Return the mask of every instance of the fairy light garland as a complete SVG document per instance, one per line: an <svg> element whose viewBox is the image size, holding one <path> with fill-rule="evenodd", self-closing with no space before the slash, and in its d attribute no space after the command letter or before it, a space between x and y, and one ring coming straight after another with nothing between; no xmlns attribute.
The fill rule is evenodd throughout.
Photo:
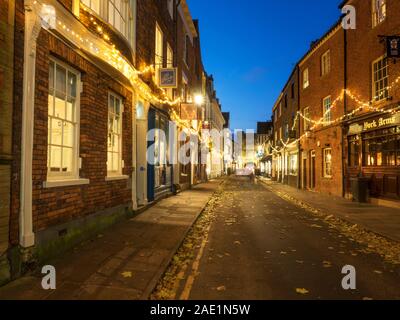
<svg viewBox="0 0 400 320"><path fill-rule="evenodd" d="M135 88L137 88L141 95L155 103L164 104L171 106L177 105L181 100L180 98L173 100L169 99L166 94L165 91L156 84L157 88L161 91L162 97L155 95L152 91L138 76L149 73L154 73L155 69L153 65L146 66L140 71L131 65L111 41L110 37L105 33L103 29L95 20L92 14L81 4L86 12L90 15L89 19L96 28L96 30L99 34L99 40L94 41L90 36L86 36L73 29L68 23L62 21L59 17L55 17L56 21L55 28L65 35L77 45L100 58L116 69L128 79ZM42 16L42 12L40 9L47 5L38 0L34 0L35 11L43 22L47 20ZM97 41L103 41L103 43L94 43Z"/></svg>
<svg viewBox="0 0 400 320"><path fill-rule="evenodd" d="M348 89L343 89L341 94L336 98L329 109L324 113L323 117L318 120L313 120L306 116L300 111L298 111L292 127L292 132L297 126L299 116L309 122L313 123L313 125L310 129L295 140L289 143L290 139L287 139L285 143L280 137L280 143L284 146L278 149L273 146L271 146L274 152L279 153L283 150L301 141L304 137L308 136L311 132L315 131L319 125L330 125L343 122L347 118L349 118L353 116L357 113L365 109L375 112L390 114L396 114L400 112L400 106L388 109L384 109L380 107L376 107L372 105L381 96L374 96L372 100L368 101L369 102L362 101ZM347 96L358 104L358 107L354 109L350 112L335 119L331 121L326 121L324 120L327 114L335 107L337 103L343 99L344 95ZM389 91L395 88L400 82L400 75L385 89Z"/></svg>

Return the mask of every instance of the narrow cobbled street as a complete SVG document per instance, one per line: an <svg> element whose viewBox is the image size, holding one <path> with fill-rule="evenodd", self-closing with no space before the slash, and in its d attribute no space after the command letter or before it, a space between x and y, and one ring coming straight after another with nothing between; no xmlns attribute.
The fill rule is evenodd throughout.
<svg viewBox="0 0 400 320"><path fill-rule="evenodd" d="M281 198L258 181L253 182L247 177L231 177L220 188L191 232L153 295L157 299L282 299L400 299L400 270L399 266L378 254L352 237L341 232L341 227L329 222L329 218L318 217L298 206ZM342 268L347 265L355 266L357 274L357 289L345 291L342 287Z"/></svg>

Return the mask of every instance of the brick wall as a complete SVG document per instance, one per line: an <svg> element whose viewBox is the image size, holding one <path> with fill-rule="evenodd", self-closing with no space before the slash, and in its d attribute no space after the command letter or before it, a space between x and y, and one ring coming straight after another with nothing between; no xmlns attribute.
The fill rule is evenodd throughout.
<svg viewBox="0 0 400 320"><path fill-rule="evenodd" d="M42 29L38 39L36 69L35 113L34 126L33 181L33 214L34 232L38 232L52 226L114 207L131 204L132 146L132 93L90 62L85 59L64 43ZM47 177L48 97L49 56L53 56L80 71L83 84L80 107L80 147L79 154L82 159L82 168L79 176L90 180L90 185L47 189L42 186ZM21 126L23 63L23 40L24 20L23 1L17 2L15 42L15 107L13 121L14 130L13 143L14 153L12 184L11 239L13 245L18 243L18 222L19 202ZM109 90L121 96L124 104L123 123L123 148L122 155L125 165L123 174L129 176L129 180L106 182L107 170L107 130L108 94Z"/></svg>
<svg viewBox="0 0 400 320"><path fill-rule="evenodd" d="M386 44L380 42L379 35L396 35L400 34L400 26L399 22L400 14L400 1L396 0L386 0L387 12L386 20L373 28L372 19L372 6L370 1L354 0L348 3L356 7L357 13L357 29L348 31L348 89L362 101L368 102L373 99L373 76L372 63L386 54ZM345 142L344 149L346 157L346 182L347 192L350 193L350 177L362 174L371 178L370 187L372 196L383 196L395 197L400 198L400 166L382 167L349 167L348 150L348 146ZM373 102L373 106L382 108L398 106L400 101L400 82L394 88L389 91L390 99L377 102ZM400 66L398 62L395 64L392 59L388 59L388 66L389 84L391 84L396 78L400 76ZM372 112L366 110L350 120L353 124L357 122L362 124L364 120L368 120L368 116L375 116ZM358 103L348 98L347 109L350 111L358 107ZM395 185L390 185L386 189L384 185L388 183L393 180ZM345 133L347 134L348 126L346 126ZM392 194L386 194L387 191Z"/></svg>
<svg viewBox="0 0 400 320"><path fill-rule="evenodd" d="M42 230L52 225L62 223L72 219L124 204L129 204L131 200L131 185L126 181L106 182L107 170L107 147L108 91L114 92L124 98L123 129L123 151L122 156L125 163L123 174L131 176L132 168L131 148L132 144L132 113L132 94L117 83L105 73L94 66L60 41L42 30L38 40L38 45L36 71L36 93L33 164L33 208L34 228L35 232ZM55 56L65 62L72 67L81 71L81 79L83 83L83 91L81 95L80 116L80 156L82 160L82 168L79 176L90 180L90 184L86 186L44 189L43 184L47 175L47 140L48 80L49 56Z"/></svg>
<svg viewBox="0 0 400 320"><path fill-rule="evenodd" d="M374 28L372 28L372 8L371 1L359 0L355 0L350 3L354 5L357 11L357 29L348 31L348 88L362 100L367 101L372 100L372 62L384 55L386 51L385 44L379 42L378 35L393 35L400 34L399 14L400 10L400 1L396 0L387 0L387 16L386 20ZM400 67L391 61L389 63L389 83L400 75ZM390 93L393 98L393 102L400 100L400 87ZM349 111L358 105L349 99L348 104Z"/></svg>
<svg viewBox="0 0 400 320"><path fill-rule="evenodd" d="M339 26L335 31L327 36L325 40L300 63L301 86L300 93L300 108L304 114L304 108L308 107L311 119L318 120L323 117L323 99L330 95L332 102L340 95L344 87L344 30ZM316 154L315 176L316 180L315 190L326 193L342 196L342 138L341 125L336 123L325 127L320 125L308 138L303 138L301 145L303 152L303 156L307 156L307 164L306 171L308 184L311 178L310 167L310 153L313 149ZM323 176L323 150L326 148L332 148L332 178L327 178ZM321 56L330 49L331 69L329 74L321 77ZM331 117L332 121L343 115L344 111L343 99L332 106ZM308 88L303 89L303 72L307 67L309 71L309 78L310 84ZM303 119L301 122L301 134L305 133Z"/></svg>

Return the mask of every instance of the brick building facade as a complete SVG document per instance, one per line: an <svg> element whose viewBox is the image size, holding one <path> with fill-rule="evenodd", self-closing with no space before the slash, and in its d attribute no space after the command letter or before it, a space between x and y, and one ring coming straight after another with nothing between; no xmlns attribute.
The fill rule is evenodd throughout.
<svg viewBox="0 0 400 320"><path fill-rule="evenodd" d="M302 116L300 123L300 136L305 135L301 141L301 149L300 168L301 178L300 185L303 189L316 190L320 192L342 196L342 178L343 174L342 165L342 132L341 123L333 121L343 115L344 110L343 101L341 97L344 86L344 31L340 25L335 25L319 42L315 43L310 51L299 63L299 71L302 79L300 85L300 103Z"/></svg>
<svg viewBox="0 0 400 320"><path fill-rule="evenodd" d="M185 1L128 0L122 2L81 0L14 1L6 1L0 1L0 55L0 101L2 120L0 127L0 283L25 272L27 268L62 252L119 220L129 217L137 208L173 192L173 186L181 182L179 164L150 162L147 156L147 147L153 142L160 153L178 153L178 148L170 149L157 135L148 143L148 129L163 129L167 135L176 134L169 126L171 119L181 131L185 124L179 117L181 102L192 102L194 93L201 92L203 68L201 60L197 23L192 20L189 9ZM177 88L163 90L159 85L159 69L176 67L178 71Z"/></svg>
<svg viewBox="0 0 400 320"><path fill-rule="evenodd" d="M399 114L375 112L374 108L385 110L399 107L400 97L400 88L399 84L400 66L392 59L386 59L386 44L379 36L400 35L400 2L395 0L387 0L383 2L379 12L369 1L354 0L343 3L353 5L357 11L357 29L347 31L347 90L357 98L348 97L346 107L346 113L351 112L359 107L360 103L355 99L368 103L369 107L362 110L346 121L344 132L345 137L344 144L345 148L344 152L346 160L345 167L345 192L347 197L351 197L351 179L361 175L369 179L369 193L374 202L383 203L387 200L400 200L400 119Z"/></svg>
<svg viewBox="0 0 400 320"><path fill-rule="evenodd" d="M298 186L298 160L299 156L298 145L296 141L299 135L298 125L299 121L298 117L296 117L299 109L299 70L297 65L293 70L273 109L274 127L274 137L275 145L279 151L274 153L273 162L274 171L273 178L275 180L296 187Z"/></svg>
<svg viewBox="0 0 400 320"><path fill-rule="evenodd" d="M298 164L300 174L298 187L349 198L358 198L354 188L364 177L367 183L368 197L370 201L398 207L398 202L389 202L400 198L399 151L400 116L398 112L400 88L400 69L393 59L388 59L386 55L387 49L385 36L396 36L400 31L398 22L400 2L393 0L352 0L342 2L341 7L351 4L356 10L356 29L343 29L340 21L336 24L320 39L312 44L311 49L298 61L299 83L299 137L297 138L300 158ZM282 134L282 123L287 117L279 121L279 106L284 96L283 92L274 107L275 123L275 156L284 150L279 144ZM279 168L275 170L274 177L280 181Z"/></svg>

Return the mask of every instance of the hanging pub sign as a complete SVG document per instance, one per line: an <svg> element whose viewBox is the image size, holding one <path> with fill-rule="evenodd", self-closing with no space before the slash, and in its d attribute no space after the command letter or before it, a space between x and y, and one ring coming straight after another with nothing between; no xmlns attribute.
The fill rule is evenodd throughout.
<svg viewBox="0 0 400 320"><path fill-rule="evenodd" d="M184 104L181 104L181 119L187 121L193 121L198 119L198 106L193 103L188 103Z"/></svg>
<svg viewBox="0 0 400 320"><path fill-rule="evenodd" d="M177 69L175 68L162 68L160 69L159 70L159 86L162 88L177 88Z"/></svg>
<svg viewBox="0 0 400 320"><path fill-rule="evenodd" d="M390 58L400 58L400 36L391 36L387 37L387 57Z"/></svg>

